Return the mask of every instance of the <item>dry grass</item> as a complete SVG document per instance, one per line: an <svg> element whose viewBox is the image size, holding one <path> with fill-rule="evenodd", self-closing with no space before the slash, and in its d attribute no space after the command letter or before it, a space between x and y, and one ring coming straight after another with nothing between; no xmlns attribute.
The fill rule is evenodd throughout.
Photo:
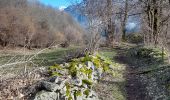
<svg viewBox="0 0 170 100"><path fill-rule="evenodd" d="M63 61L62 59L64 59L66 53L78 49L78 47L61 48L51 47L51 49L48 48L39 50L38 49L34 51L24 49L26 50L24 52L20 51L21 49L12 50L8 49L7 51L3 50L0 51L1 54L0 59L0 71L1 69L0 76L0 100L28 100L29 97L34 97L33 95L36 93L38 86L39 81L41 81L46 78L47 74L47 72L46 67L49 66L53 65L56 63Z"/></svg>
<svg viewBox="0 0 170 100"><path fill-rule="evenodd" d="M37 90L38 84L38 82L41 80L45 79L45 75L46 71L44 68L39 68L28 72L20 74L21 75L12 78L4 79L6 78L1 78L0 83L0 100L26 100L30 97L31 97L33 92L34 94Z"/></svg>

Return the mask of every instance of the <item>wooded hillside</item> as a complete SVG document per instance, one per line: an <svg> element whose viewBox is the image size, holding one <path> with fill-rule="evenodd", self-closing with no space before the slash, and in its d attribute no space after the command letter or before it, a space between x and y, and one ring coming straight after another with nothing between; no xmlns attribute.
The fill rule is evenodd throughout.
<svg viewBox="0 0 170 100"><path fill-rule="evenodd" d="M25 0L0 0L0 45L3 47L8 47L6 46L15 47L17 46L31 48L33 47L38 48L47 47L51 45L59 44L64 42L73 43L79 43L82 39L82 35L83 31L77 22L74 21L73 18L63 11L60 11L56 9L49 7L43 5L38 2L33 2Z"/></svg>

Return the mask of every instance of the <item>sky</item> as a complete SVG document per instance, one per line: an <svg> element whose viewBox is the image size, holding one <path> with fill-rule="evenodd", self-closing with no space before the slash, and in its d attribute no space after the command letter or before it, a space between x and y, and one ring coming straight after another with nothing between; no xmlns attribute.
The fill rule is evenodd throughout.
<svg viewBox="0 0 170 100"><path fill-rule="evenodd" d="M72 4L72 1L74 0L39 0L40 2L46 5L51 6L56 8L63 9L67 7Z"/></svg>

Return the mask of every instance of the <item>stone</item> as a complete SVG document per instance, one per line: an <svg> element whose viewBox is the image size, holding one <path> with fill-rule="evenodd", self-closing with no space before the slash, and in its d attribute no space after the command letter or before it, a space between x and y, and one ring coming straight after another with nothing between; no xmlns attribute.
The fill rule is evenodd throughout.
<svg viewBox="0 0 170 100"><path fill-rule="evenodd" d="M78 100L83 100L83 97L82 96L78 96L77 99Z"/></svg>
<svg viewBox="0 0 170 100"><path fill-rule="evenodd" d="M65 68L66 67L69 67L71 65L68 63L64 63Z"/></svg>
<svg viewBox="0 0 170 100"><path fill-rule="evenodd" d="M54 83L43 81L42 83L42 87L46 89L47 91L54 92L60 89L59 85L58 85Z"/></svg>
<svg viewBox="0 0 170 100"><path fill-rule="evenodd" d="M83 67L82 63L81 65L80 63L78 66L79 69Z"/></svg>
<svg viewBox="0 0 170 100"><path fill-rule="evenodd" d="M63 89L61 89L60 93L64 96L66 96L66 89L67 91L66 87L65 85Z"/></svg>
<svg viewBox="0 0 170 100"><path fill-rule="evenodd" d="M61 84L62 82L66 80L64 76L63 78L61 77L57 77L54 82L57 84Z"/></svg>
<svg viewBox="0 0 170 100"><path fill-rule="evenodd" d="M99 78L101 78L103 71L103 69L102 68L98 68L97 73Z"/></svg>
<svg viewBox="0 0 170 100"><path fill-rule="evenodd" d="M58 94L54 92L50 92L46 91L43 90L43 91L38 92L35 97L34 100L60 100L62 99L58 98Z"/></svg>
<svg viewBox="0 0 170 100"><path fill-rule="evenodd" d="M80 86L82 85L82 80L78 78L74 79L70 82L75 85Z"/></svg>
<svg viewBox="0 0 170 100"><path fill-rule="evenodd" d="M88 69L92 69L94 71L95 70L95 66L94 66L93 62L88 61L87 63L87 67Z"/></svg>
<svg viewBox="0 0 170 100"><path fill-rule="evenodd" d="M46 81L53 82L51 83L55 82L58 77L59 76L54 76L52 77L51 77Z"/></svg>

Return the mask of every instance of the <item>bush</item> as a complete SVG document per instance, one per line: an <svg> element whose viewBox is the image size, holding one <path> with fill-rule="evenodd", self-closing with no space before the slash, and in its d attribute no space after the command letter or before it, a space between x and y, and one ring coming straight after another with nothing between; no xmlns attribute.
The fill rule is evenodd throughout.
<svg viewBox="0 0 170 100"><path fill-rule="evenodd" d="M162 52L162 50L158 48L143 47L138 47L140 48L134 48L130 50L129 54L132 56L134 56L138 58L148 59L148 61L157 61L157 62L165 60L167 58L166 51Z"/></svg>
<svg viewBox="0 0 170 100"><path fill-rule="evenodd" d="M135 33L128 35L127 38L130 43L135 43L136 44L143 43L143 38L142 34L138 33Z"/></svg>

